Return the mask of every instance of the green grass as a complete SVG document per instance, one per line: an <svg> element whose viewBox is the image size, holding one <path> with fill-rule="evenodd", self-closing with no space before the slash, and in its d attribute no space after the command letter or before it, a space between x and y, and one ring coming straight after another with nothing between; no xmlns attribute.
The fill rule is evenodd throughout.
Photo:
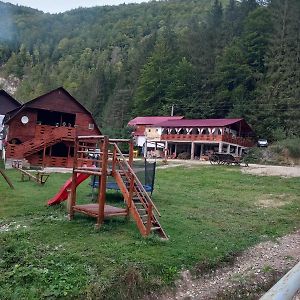
<svg viewBox="0 0 300 300"><path fill-rule="evenodd" d="M141 237L133 221L127 221L123 218L108 219L98 232L94 229L95 219L79 215L71 222L66 219L65 204L55 207L45 207L46 200L54 195L70 174L52 174L44 186L40 186L32 182L21 182L19 174L12 170L6 172L15 184L16 190L10 190L5 181L0 176L0 225L0 299L113 299L138 298L145 293L162 288L173 283L180 271L189 268L197 274L231 261L236 254L252 245L261 241L283 235L300 227L300 178L288 179L273 177L259 177L243 174L236 167L200 166L192 168L180 167L157 171L156 185L153 198L162 215L161 223L170 237L170 241L162 241L154 236L147 238ZM91 200L90 191L87 181L80 184L79 197L82 202ZM265 207L256 205L266 198L275 201L273 206ZM115 205L121 205L120 197L109 197L109 201ZM275 207L276 201L280 201L281 206Z"/></svg>

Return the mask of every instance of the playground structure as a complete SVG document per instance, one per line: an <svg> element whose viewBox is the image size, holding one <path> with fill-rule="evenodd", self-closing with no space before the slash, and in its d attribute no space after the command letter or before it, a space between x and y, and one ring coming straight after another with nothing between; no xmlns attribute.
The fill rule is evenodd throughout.
<svg viewBox="0 0 300 300"><path fill-rule="evenodd" d="M74 162L72 180L66 182L65 186L61 190L61 199L66 197L65 191L69 188L71 189L68 198L68 211L69 219L72 220L75 213L81 213L96 218L96 227L99 228L106 217L119 216L127 216L131 215L135 221L140 232L144 237L153 232L159 235L162 239L167 239L167 236L160 224L158 220L160 213L132 168L133 160L133 141L125 139L110 139L106 136L78 136L75 141ZM98 177L98 194L96 203L82 204L77 204L77 187L79 183L78 177L83 175L87 176L94 175ZM107 176L112 176L123 196L127 208L114 207L106 204ZM120 142L125 147L129 148L129 155L123 154L119 147ZM57 194L52 200L51 204L59 203Z"/></svg>

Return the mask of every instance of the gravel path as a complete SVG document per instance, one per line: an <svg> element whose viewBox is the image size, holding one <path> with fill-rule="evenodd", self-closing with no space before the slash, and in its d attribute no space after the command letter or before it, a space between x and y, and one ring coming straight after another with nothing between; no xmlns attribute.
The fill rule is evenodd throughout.
<svg viewBox="0 0 300 300"><path fill-rule="evenodd" d="M193 278L188 270L181 273L181 279L177 281L174 290L162 295L150 296L148 299L170 300L175 299L195 299L199 300L220 299L258 299L263 293L261 289L267 290L271 286L300 260L300 230L294 233L280 238L273 242L270 241L261 243L249 249L235 259L233 266L218 269L211 273L197 278Z"/></svg>

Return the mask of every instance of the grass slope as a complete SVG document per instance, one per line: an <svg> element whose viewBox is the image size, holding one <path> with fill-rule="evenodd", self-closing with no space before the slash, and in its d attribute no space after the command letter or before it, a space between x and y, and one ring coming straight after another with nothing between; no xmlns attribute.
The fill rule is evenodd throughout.
<svg viewBox="0 0 300 300"><path fill-rule="evenodd" d="M45 207L46 200L54 195L70 174L52 174L44 187L31 182L20 182L20 178L16 171L6 171L16 186L16 190L10 190L4 180L0 176L0 299L39 299L43 298L56 299L113 299L138 298L143 294L173 283L181 269L191 268L197 273L227 262L237 253L260 241L282 235L300 227L300 178L288 179L272 177L259 177L242 174L235 168L200 166L191 168L182 167L158 170L154 200L162 214L161 223L170 237L169 241L162 241L155 237L145 238L141 237L133 221L127 221L123 218L108 219L98 232L94 228L95 220L78 214L72 222L66 221L65 204L57 207ZM88 183L84 181L80 188L80 199L90 200ZM271 198L273 205L266 207L257 205L258 201ZM113 205L121 205L119 200L109 197Z"/></svg>

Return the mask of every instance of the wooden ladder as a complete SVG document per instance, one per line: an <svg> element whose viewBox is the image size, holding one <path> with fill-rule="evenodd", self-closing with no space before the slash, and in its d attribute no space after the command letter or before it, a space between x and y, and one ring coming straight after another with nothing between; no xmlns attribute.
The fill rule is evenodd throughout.
<svg viewBox="0 0 300 300"><path fill-rule="evenodd" d="M135 220L137 224L139 230L143 236L147 236L152 232L159 235L163 239L169 239L158 220L157 216L161 216L159 212L149 195L145 190L142 184L131 167L122 153L116 143L114 143L114 151L112 169L112 174L116 181L122 193L125 200L130 213Z"/></svg>

